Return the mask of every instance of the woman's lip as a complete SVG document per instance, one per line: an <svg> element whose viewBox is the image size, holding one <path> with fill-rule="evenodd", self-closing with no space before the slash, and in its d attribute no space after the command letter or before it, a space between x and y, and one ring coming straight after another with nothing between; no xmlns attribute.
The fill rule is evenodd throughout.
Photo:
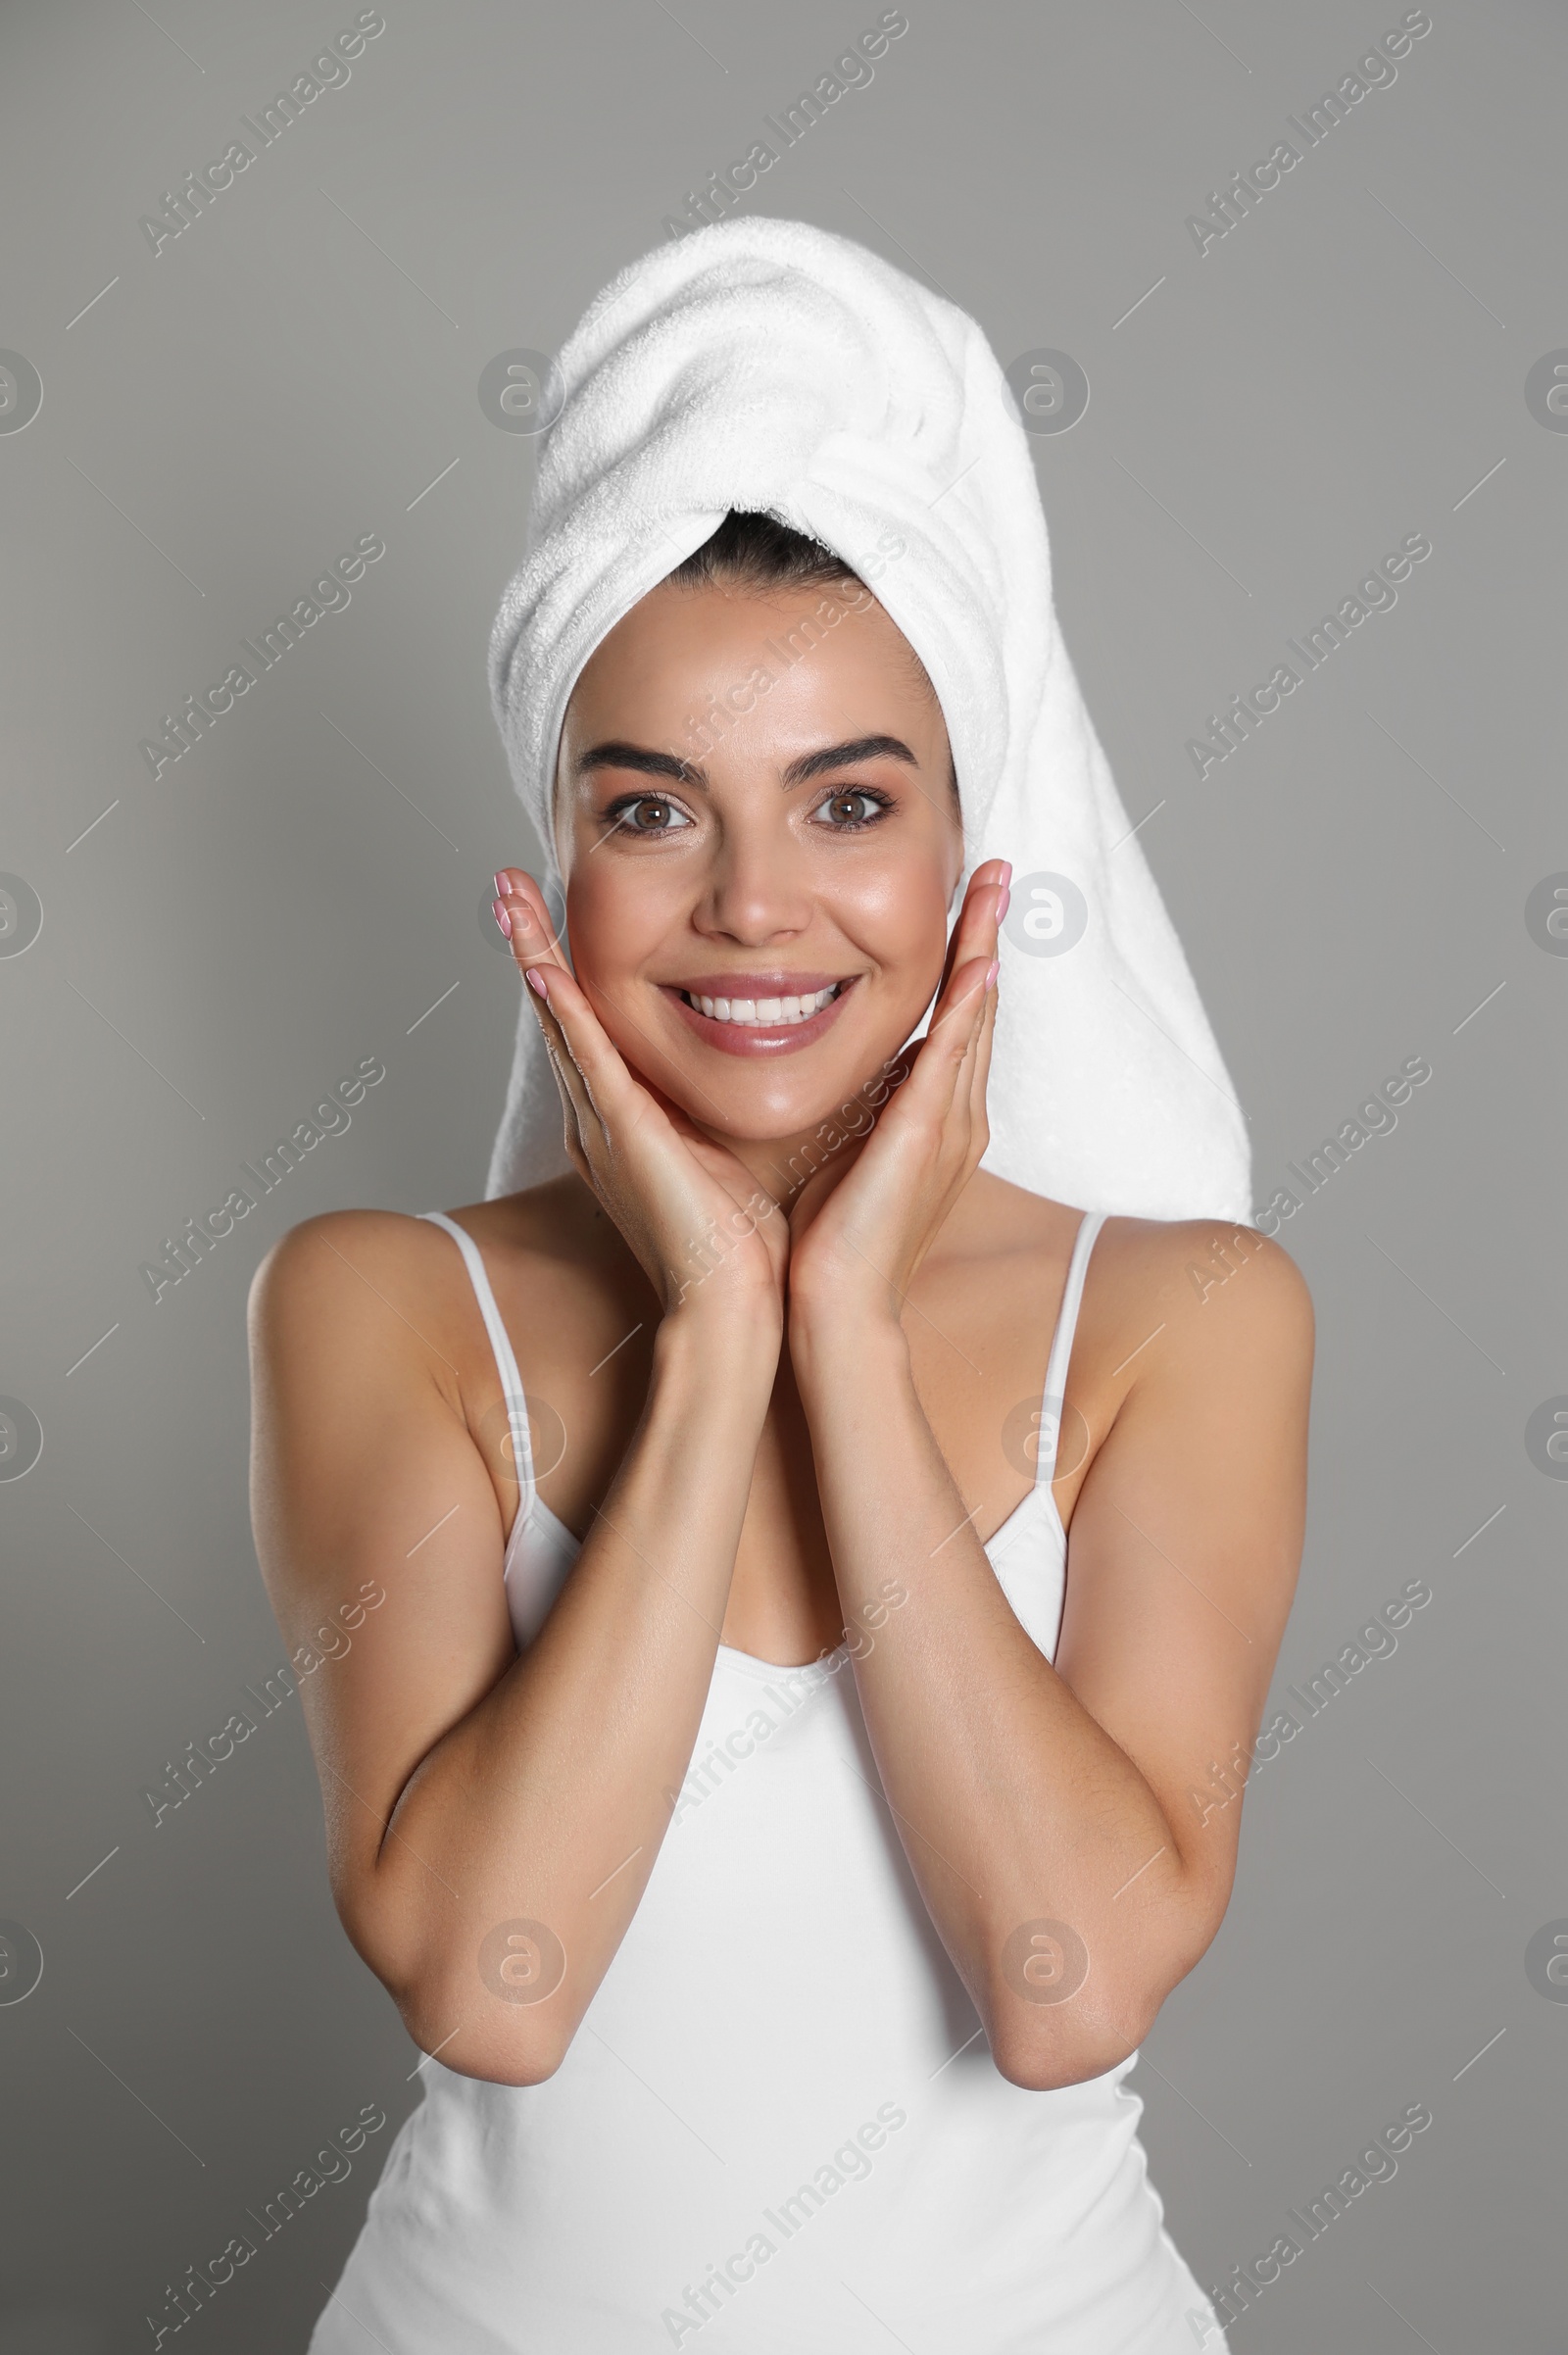
<svg viewBox="0 0 1568 2355"><path fill-rule="evenodd" d="M803 1049L818 1041L832 1024L855 987L855 976L843 981L835 998L815 1014L802 1021L769 1025L737 1023L710 1017L688 1003L676 985L661 985L663 993L678 1014L704 1042L720 1052L743 1057L771 1057ZM825 977L816 987L832 987L833 977ZM704 995L722 993L704 991Z"/></svg>

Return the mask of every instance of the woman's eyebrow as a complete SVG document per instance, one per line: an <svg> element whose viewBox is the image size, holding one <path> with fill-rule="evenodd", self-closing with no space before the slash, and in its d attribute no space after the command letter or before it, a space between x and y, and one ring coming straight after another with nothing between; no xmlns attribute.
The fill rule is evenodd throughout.
<svg viewBox="0 0 1568 2355"><path fill-rule="evenodd" d="M701 767L674 755L637 746L625 741L611 740L588 749L578 757L574 764L577 774L582 775L601 768L613 767L706 786L706 776Z"/></svg>
<svg viewBox="0 0 1568 2355"><path fill-rule="evenodd" d="M919 764L916 756L902 740L887 734L875 734L829 747L797 760L783 770L780 781L787 787L809 780L819 775L874 758L889 758L902 760L916 768Z"/></svg>
<svg viewBox="0 0 1568 2355"><path fill-rule="evenodd" d="M616 739L591 747L578 757L575 765L579 776L603 768L612 767L706 787L709 781L702 767L677 756ZM906 744L890 734L874 734L837 744L798 758L781 772L781 783L787 788L874 758L892 758L918 768L917 758Z"/></svg>

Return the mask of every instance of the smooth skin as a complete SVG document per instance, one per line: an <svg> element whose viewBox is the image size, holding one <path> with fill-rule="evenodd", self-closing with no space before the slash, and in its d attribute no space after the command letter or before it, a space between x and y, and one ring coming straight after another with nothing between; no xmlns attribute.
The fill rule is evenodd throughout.
<svg viewBox="0 0 1568 2355"><path fill-rule="evenodd" d="M1054 1496L1070 1537L1064 1616L1054 1663L1024 1635L982 1550L1031 1487L1027 1458L1004 1440L1038 1399L1079 1214L979 1170L1006 868L992 861L972 877L949 954L945 921L963 859L940 707L910 650L870 595L661 586L609 633L572 693L559 761L569 838L566 964L532 878L505 868L497 904L557 1068L573 1175L457 1214L482 1250L528 1393L542 1496L583 1545L537 1642L516 1656L500 1571L517 1495L493 1359L458 1251L438 1229L390 1212L337 1212L295 1228L267 1258L253 1287L254 1523L278 1624L296 1647L368 1579L387 1594L348 1649L300 1684L325 1799L333 1893L346 1930L421 2047L461 2074L524 2086L558 2069L647 1885L695 1743L719 1644L781 1665L816 1658L845 1639L893 1824L1004 2076L1039 2090L1085 2081L1126 2058L1216 1934L1232 1889L1242 1808L1210 1776L1251 1750L1294 1590L1302 1533L1312 1314L1302 1281L1278 1246L1215 1223L1110 1219L1095 1248L1070 1369ZM677 993L767 972L849 984L805 1041L718 1042ZM567 1961L547 2001L498 2001L477 1966L486 1933L517 1917L548 1924ZM1073 1926L1090 1965L1070 2001L1025 2001L1004 1962L1009 1934L1041 1918ZM818 642L760 689L761 650L815 614ZM716 696L738 716L700 760L673 754ZM898 1059L935 995L927 1039Z"/></svg>

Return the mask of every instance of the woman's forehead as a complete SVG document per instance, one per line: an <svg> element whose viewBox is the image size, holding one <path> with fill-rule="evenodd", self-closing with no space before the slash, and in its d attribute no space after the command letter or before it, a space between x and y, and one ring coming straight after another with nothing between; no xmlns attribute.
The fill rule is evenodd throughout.
<svg viewBox="0 0 1568 2355"><path fill-rule="evenodd" d="M633 712L682 745L692 729L755 718L754 737L813 728L831 713L845 713L871 698L887 709L920 718L922 737L944 736L940 709L920 660L885 612L858 582L797 589L673 588L662 583L615 624L586 662L567 706L563 739L577 753L586 735Z"/></svg>

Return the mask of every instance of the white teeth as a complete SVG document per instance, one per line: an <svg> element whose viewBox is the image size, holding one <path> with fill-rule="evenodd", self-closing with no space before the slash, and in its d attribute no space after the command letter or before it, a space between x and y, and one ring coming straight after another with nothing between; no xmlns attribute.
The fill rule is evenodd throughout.
<svg viewBox="0 0 1568 2355"><path fill-rule="evenodd" d="M688 994L688 1002L710 1018L743 1025L780 1027L808 1020L834 1000L842 985L835 984L814 993L755 1001Z"/></svg>

